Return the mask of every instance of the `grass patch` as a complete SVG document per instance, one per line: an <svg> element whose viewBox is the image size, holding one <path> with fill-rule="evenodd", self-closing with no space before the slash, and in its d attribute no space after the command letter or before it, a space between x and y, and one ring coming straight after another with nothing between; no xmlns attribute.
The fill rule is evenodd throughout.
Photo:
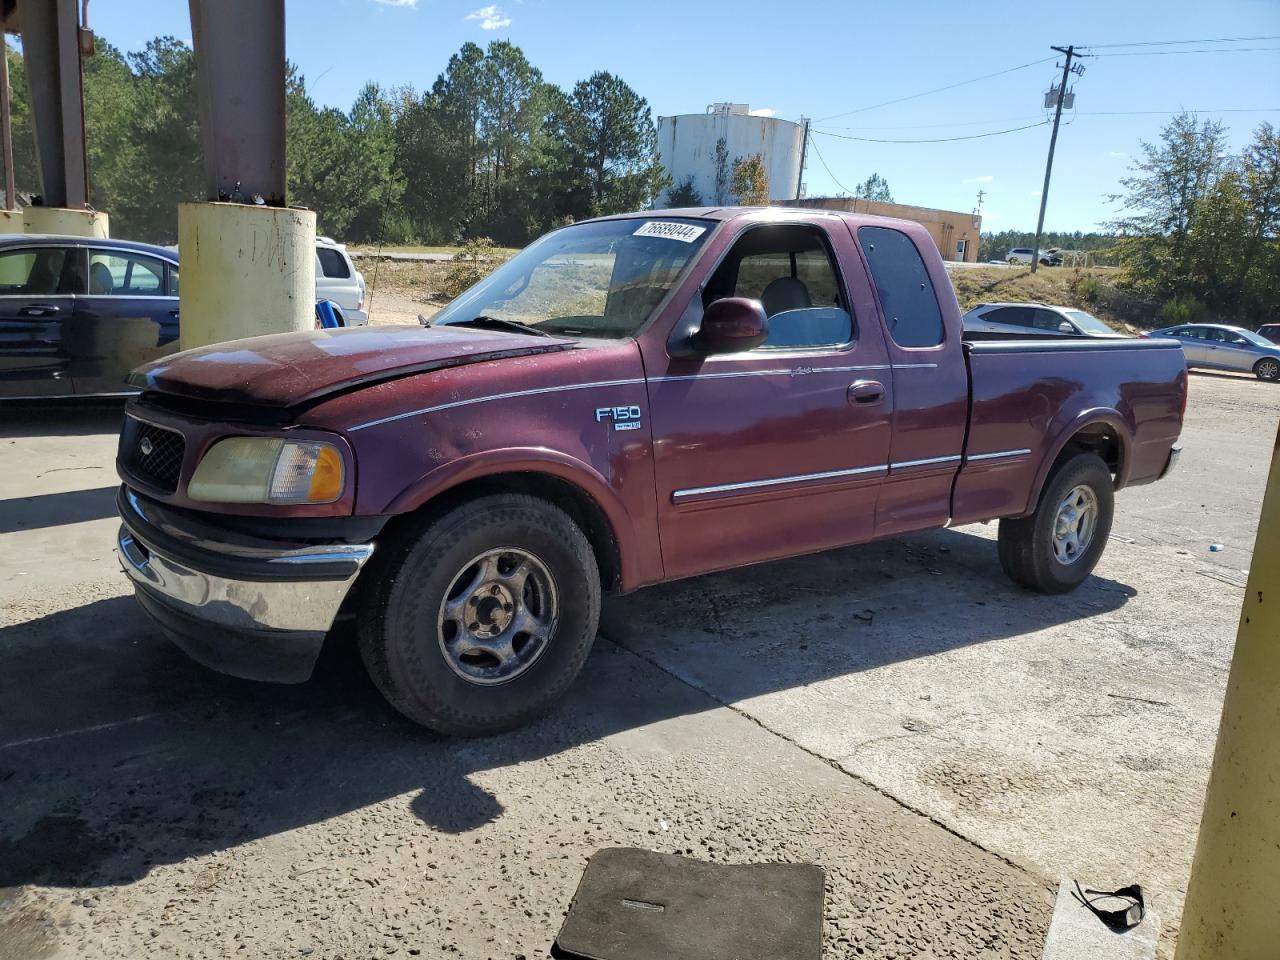
<svg viewBox="0 0 1280 960"><path fill-rule="evenodd" d="M410 245L382 245L381 250L382 254L393 253L426 253L455 255L464 249L459 245L448 246ZM347 246L349 251L365 254L376 254L379 250L378 244L351 244ZM493 255L506 258L518 253L520 248L500 247L495 247L491 250Z"/></svg>
<svg viewBox="0 0 1280 960"><path fill-rule="evenodd" d="M994 268L988 269L956 269L949 272L962 312L982 303L999 302L1037 302L1086 310L1122 332L1136 333L1144 329L1153 329L1163 324L1155 304L1137 298L1118 287L1116 270L1108 268L1042 268L1033 274L1029 268Z"/></svg>

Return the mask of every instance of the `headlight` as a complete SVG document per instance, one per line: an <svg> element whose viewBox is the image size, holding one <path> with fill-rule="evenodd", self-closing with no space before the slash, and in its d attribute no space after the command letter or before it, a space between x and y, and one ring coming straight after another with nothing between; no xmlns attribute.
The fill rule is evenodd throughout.
<svg viewBox="0 0 1280 960"><path fill-rule="evenodd" d="M216 442L200 461L188 485L188 495L192 500L235 503L326 503L335 501L341 496L344 485L344 467L341 452L331 444L314 441L289 441L279 438L255 437L232 437Z"/></svg>

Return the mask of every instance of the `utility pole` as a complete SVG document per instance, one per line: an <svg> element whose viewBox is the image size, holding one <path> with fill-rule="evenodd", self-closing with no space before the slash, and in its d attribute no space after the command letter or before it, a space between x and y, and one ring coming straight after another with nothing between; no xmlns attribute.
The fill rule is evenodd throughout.
<svg viewBox="0 0 1280 960"><path fill-rule="evenodd" d="M809 136L809 129L810 121L806 118L802 117L800 122L802 127L802 143L800 155L800 159L795 192L795 197L797 200L801 199L804 169L807 156L807 147Z"/></svg>
<svg viewBox="0 0 1280 960"><path fill-rule="evenodd" d="M1074 72L1072 68L1072 61L1077 55L1072 44L1065 48L1055 46L1050 48L1065 55L1062 77L1057 95L1054 119L1046 166L1044 181L1041 196L1041 201L1031 260L1031 273L1037 272L1039 262L1039 252L1050 182L1054 153L1068 80L1071 72L1083 73L1078 64Z"/></svg>

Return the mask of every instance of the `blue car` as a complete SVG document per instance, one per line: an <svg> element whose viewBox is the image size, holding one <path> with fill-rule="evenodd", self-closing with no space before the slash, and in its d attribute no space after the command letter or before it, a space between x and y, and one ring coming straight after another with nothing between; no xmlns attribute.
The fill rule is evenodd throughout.
<svg viewBox="0 0 1280 960"><path fill-rule="evenodd" d="M1216 324L1186 324L1152 331L1150 336L1175 338L1182 344L1188 367L1253 373L1260 381L1280 382L1280 345L1242 327Z"/></svg>
<svg viewBox="0 0 1280 960"><path fill-rule="evenodd" d="M0 235L0 400L75 397L116 397L138 393L124 382L128 373L139 365L179 349L179 266L175 249L129 241L46 235ZM316 304L316 329L329 329L349 325L341 307L328 299Z"/></svg>
<svg viewBox="0 0 1280 960"><path fill-rule="evenodd" d="M0 235L0 399L82 396L119 396L134 392L125 383L126 374L140 364L176 349L179 325L178 264L175 254L162 247L128 241L45 235Z"/></svg>

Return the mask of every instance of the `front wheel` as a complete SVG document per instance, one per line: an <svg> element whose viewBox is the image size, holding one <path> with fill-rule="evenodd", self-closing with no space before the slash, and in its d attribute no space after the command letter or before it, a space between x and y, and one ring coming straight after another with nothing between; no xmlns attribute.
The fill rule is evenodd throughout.
<svg viewBox="0 0 1280 960"><path fill-rule="evenodd" d="M456 508L421 529L395 538L373 570L360 618L360 651L374 683L395 708L416 722L448 735L485 735L518 726L547 709L566 691L583 665L595 637L600 611L600 576L590 543L571 518L551 503L526 495L502 494L480 498Z"/></svg>
<svg viewBox="0 0 1280 960"><path fill-rule="evenodd" d="M1269 357L1265 357L1257 362L1254 367L1254 373L1258 379L1267 382L1275 382L1280 381L1280 360Z"/></svg>
<svg viewBox="0 0 1280 960"><path fill-rule="evenodd" d="M998 555L1003 570L1016 583L1028 589L1047 594L1064 593L1073 590L1089 576L1105 548L1112 522L1114 507L1114 486L1111 473L1101 458L1091 453L1080 453L1059 462L1047 481L1035 512L1028 517L1000 520L998 537Z"/></svg>

